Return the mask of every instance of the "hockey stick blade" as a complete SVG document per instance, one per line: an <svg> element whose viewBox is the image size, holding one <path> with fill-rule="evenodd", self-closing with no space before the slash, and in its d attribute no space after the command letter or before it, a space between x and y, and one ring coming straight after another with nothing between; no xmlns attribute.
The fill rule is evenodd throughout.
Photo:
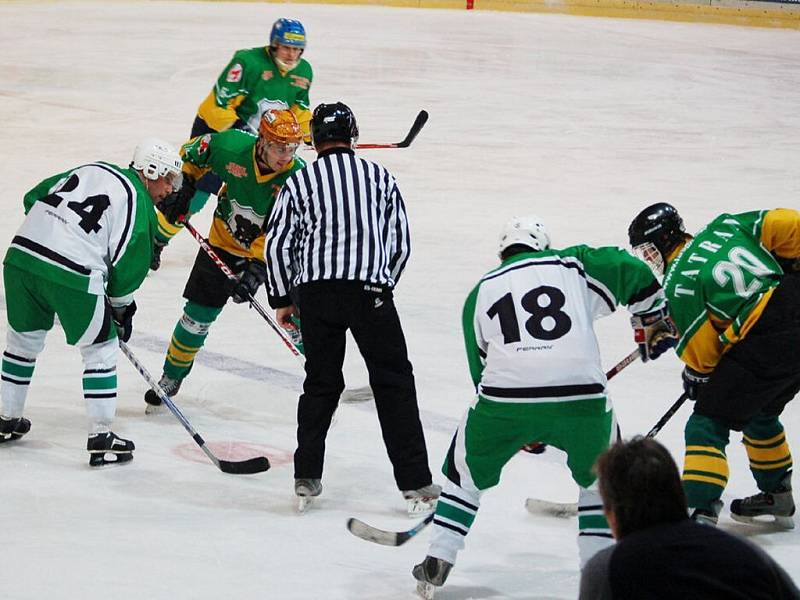
<svg viewBox="0 0 800 600"><path fill-rule="evenodd" d="M433 521L434 513L430 513L425 519L409 530L397 532L384 530L371 526L358 519L354 518L348 519L347 526L348 530L354 535L367 541L387 546L398 546L402 545L421 531L431 522Z"/></svg>
<svg viewBox="0 0 800 600"><path fill-rule="evenodd" d="M568 518L577 516L577 503L573 503L567 502L563 503L544 500L536 498L527 498L525 504L526 509L532 514L539 515L552 516L562 518Z"/></svg>
<svg viewBox="0 0 800 600"><path fill-rule="evenodd" d="M407 135L402 141L396 143L374 144L357 144L356 149L372 149L395 148L405 148L409 147L425 125L430 115L425 110L421 110L418 114Z"/></svg>
<svg viewBox="0 0 800 600"><path fill-rule="evenodd" d="M271 466L268 459L262 456L248 459L241 461L235 461L219 460L219 467L222 472L232 474L253 474L268 471Z"/></svg>

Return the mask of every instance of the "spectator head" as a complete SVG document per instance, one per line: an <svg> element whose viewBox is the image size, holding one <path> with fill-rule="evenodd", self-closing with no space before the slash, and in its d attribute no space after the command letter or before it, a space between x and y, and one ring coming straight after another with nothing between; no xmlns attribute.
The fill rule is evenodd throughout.
<svg viewBox="0 0 800 600"><path fill-rule="evenodd" d="M627 441L619 441L600 456L594 465L599 481L599 489L604 505L604 509L615 537L620 539L634 532L664 523L677 522L688 518L687 502L676 463L667 449L653 439L639 436Z"/></svg>

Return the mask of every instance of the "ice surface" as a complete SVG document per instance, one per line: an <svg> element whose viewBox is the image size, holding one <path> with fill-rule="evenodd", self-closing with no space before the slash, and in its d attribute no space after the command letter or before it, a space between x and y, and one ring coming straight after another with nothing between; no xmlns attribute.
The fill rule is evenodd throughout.
<svg viewBox="0 0 800 600"><path fill-rule="evenodd" d="M344 100L356 111L364 142L398 142L422 107L432 118L410 149L364 152L396 172L410 212L415 252L396 294L415 370L432 466L437 473L455 425L472 397L459 325L462 301L481 274L496 264L496 237L504 221L515 214L537 212L549 226L555 244L624 244L627 225L637 210L657 200L674 202L692 231L720 212L799 205L797 141L800 137L800 40L794 31L544 15L248 3L11 3L0 4L0 168L3 246L22 220L21 195L45 176L98 158L126 165L139 138L154 134L180 144L188 134L198 105L235 49L264 44L273 19L283 16L302 19L310 35L307 56L315 69L312 102ZM172 415L144 418L144 381L120 358L117 432L138 444L132 465L98 472L88 470L80 358L55 329L40 360L25 410L34 427L22 443L0 449L0 508L4 545L0 563L3 598L94 599L341 598L404 599L414 595L410 568L426 554L427 532L400 548L377 547L347 534L344 522L352 515L385 528L410 528L402 497L394 486L372 403L343 404L329 437L323 495L305 517L294 514L291 459L301 369L255 312L237 304L224 311L176 401L218 454L235 459L266 452L273 470L257 476L227 476L214 469ZM574 521L532 516L523 508L526 496L569 501L577 494L557 451L538 456L520 455L509 464L499 487L487 494L472 532L440 599L575 597L578 579ZM181 290L198 247L183 233L163 254L163 266L141 287L131 347L156 376L182 303ZM680 392L679 363L672 355L651 365L633 364L609 385L626 434L647 431ZM597 324L607 368L633 349L626 313L621 311ZM797 532L750 536L800 579ZM744 452L735 435L729 449L732 476L724 500L754 492ZM686 405L658 436L680 460ZM346 364L349 387L367 385L365 369L352 347ZM795 402L786 412L789 442L798 448L798 408ZM730 520L725 511L721 527L749 535L751 530ZM209 208L195 220L200 231L208 231Z"/></svg>

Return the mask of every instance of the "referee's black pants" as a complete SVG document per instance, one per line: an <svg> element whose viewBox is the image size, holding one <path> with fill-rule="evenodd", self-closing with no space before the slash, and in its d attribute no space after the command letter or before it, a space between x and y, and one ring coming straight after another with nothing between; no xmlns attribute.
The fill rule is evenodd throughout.
<svg viewBox="0 0 800 600"><path fill-rule="evenodd" d="M294 456L295 478L322 478L326 437L333 415L345 386L342 370L345 355L346 331L350 330L366 363L384 441L399 490L413 490L432 483L423 431L420 421L413 374L401 325L393 302L391 290L357 281L326 280L302 284L297 289L306 362L304 388L298 407L297 449Z"/></svg>

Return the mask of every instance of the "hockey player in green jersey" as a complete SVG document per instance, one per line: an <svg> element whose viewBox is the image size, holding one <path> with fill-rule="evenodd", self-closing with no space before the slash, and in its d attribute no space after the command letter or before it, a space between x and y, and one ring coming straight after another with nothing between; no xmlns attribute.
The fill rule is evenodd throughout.
<svg viewBox="0 0 800 600"><path fill-rule="evenodd" d="M565 451L572 476L579 487L579 549L582 563L613 540L604 516L591 465L618 435L609 398L592 321L613 312L620 303L628 306L644 360L655 359L678 342L667 312L663 291L646 264L618 248L575 246L560 250L552 249L547 231L535 216L512 219L504 228L499 245L500 266L486 274L467 297L462 316L468 363L477 396L458 427L442 468L447 480L440 497L433 522L434 529L427 557L412 570L422 596L431 597L436 586L443 585L479 509L481 494L498 483L503 466L532 438Z"/></svg>
<svg viewBox="0 0 800 600"><path fill-rule="evenodd" d="M109 429L115 416L117 383L116 366L119 347L117 338L129 340L136 306L132 296L148 272L156 223L154 204L173 201L181 172L181 161L177 152L164 142L148 138L137 147L129 169L102 162L91 163L47 178L24 196L25 219L11 243L4 260L4 279L8 324L7 341L2 360L0 443L18 440L30 430L31 422L22 416L27 393L39 354L57 315L69 345L79 346L84 363L83 388L89 423L88 449L90 466L131 461L134 442L120 438Z"/></svg>
<svg viewBox="0 0 800 600"><path fill-rule="evenodd" d="M304 133L304 138L309 141L309 123L311 116L309 106L309 92L313 76L311 65L302 57L306 44L306 31L299 21L282 18L273 23L268 47L258 47L238 50L220 75L214 87L200 106L191 131L191 138L234 128L257 133L262 114L269 109L289 109L294 113ZM211 194L216 194L222 182L212 171L197 182L198 188L191 202L190 213L195 214L201 210ZM181 229L181 225L171 223L161 215L159 219L152 269L159 269L162 250Z"/></svg>
<svg viewBox="0 0 800 600"><path fill-rule="evenodd" d="M779 417L785 406L800 390L800 277L786 275L779 262L790 263L800 257L800 212L788 208L719 215L694 237L685 233L682 219L673 206L659 202L643 210L629 225L629 244L658 272L665 271L664 286L681 339L676 351L685 365L683 376L685 392L696 404L685 428L686 449L683 480L693 518L716 524L722 504L721 497L730 474L725 453L731 430L742 432L750 467L760 493L733 501L730 508L733 519L747 522L764 515L789 528L795 508L791 491L791 455Z"/></svg>
<svg viewBox="0 0 800 600"><path fill-rule="evenodd" d="M196 355L203 346L210 327L217 318L230 297L237 303L247 302L248 296L255 294L266 278L266 266L264 262L264 227L281 186L291 174L305 166L305 162L295 154L304 136L293 112L285 110L269 110L262 115L258 136L239 130L233 130L200 136L182 147L185 188L209 171L218 175L223 181L208 241L218 256L240 277L239 283L232 287L227 277L201 247L198 253L184 291L185 304L184 312L175 327L166 356L160 385L169 396L176 395L183 380L191 370ZM151 389L145 396L149 413L162 402ZM188 197L184 197L184 208L188 207Z"/></svg>

